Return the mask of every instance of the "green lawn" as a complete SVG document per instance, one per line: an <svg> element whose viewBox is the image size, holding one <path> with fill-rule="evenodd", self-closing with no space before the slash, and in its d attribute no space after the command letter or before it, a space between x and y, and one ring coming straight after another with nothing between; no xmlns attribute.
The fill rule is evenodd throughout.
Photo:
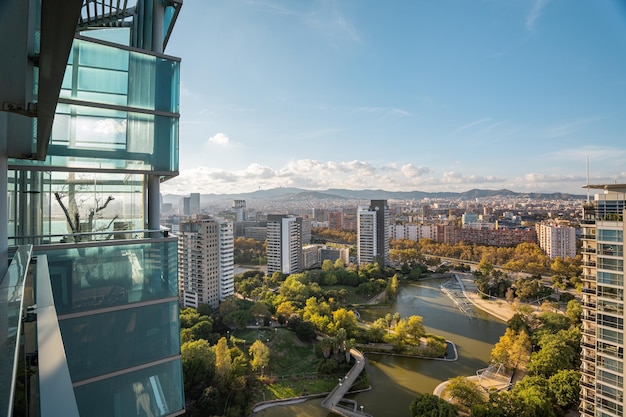
<svg viewBox="0 0 626 417"><path fill-rule="evenodd" d="M317 349L317 344L302 342L291 330L283 328L273 329L252 329L238 330L231 333L234 338L246 341L246 351L255 340L261 340L270 347L270 364L263 371L263 377L257 372L257 378L253 385L253 390L252 394L254 402L267 400L291 398L304 395L323 393L331 391L338 381L336 375L319 375L314 372L318 362L321 358L321 354ZM238 341L238 346L243 349L243 344Z"/></svg>

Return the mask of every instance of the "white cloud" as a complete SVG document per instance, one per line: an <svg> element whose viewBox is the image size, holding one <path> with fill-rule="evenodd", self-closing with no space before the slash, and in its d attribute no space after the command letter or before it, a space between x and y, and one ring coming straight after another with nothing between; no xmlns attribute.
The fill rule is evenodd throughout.
<svg viewBox="0 0 626 417"><path fill-rule="evenodd" d="M535 30L536 26L536 22L541 15L544 8L548 2L548 0L535 0L533 7L528 15L526 19L526 28L531 32Z"/></svg>
<svg viewBox="0 0 626 417"><path fill-rule="evenodd" d="M317 190L323 190L331 188L360 189L383 189L391 191L400 191L423 190L427 191L464 190L463 188L486 186L505 181L499 177L471 175L455 172L445 172L439 176L428 167L415 165L411 163L401 165L395 164L377 165L364 161L321 161L310 159L292 160L278 169L256 163L239 170L228 170L202 167L188 170L183 170L179 176L163 184L163 193L185 194L192 190L204 193L222 194L248 192L260 189L267 189L279 187L296 187Z"/></svg>
<svg viewBox="0 0 626 417"><path fill-rule="evenodd" d="M230 138L226 135L225 134L220 132L212 136L208 139L208 143L213 144L220 146L227 146L230 142Z"/></svg>
<svg viewBox="0 0 626 417"><path fill-rule="evenodd" d="M428 167L421 166L417 167L412 164L406 164L401 167L400 170L406 177L410 178L415 177L419 177L431 171Z"/></svg>

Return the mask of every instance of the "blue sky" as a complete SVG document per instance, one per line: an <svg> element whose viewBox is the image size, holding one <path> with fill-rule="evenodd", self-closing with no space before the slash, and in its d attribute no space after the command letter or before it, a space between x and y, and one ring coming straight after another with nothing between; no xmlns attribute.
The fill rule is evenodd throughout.
<svg viewBox="0 0 626 417"><path fill-rule="evenodd" d="M589 157L591 183L626 182L626 4L616 0L455 0L419 1L344 0L340 1L186 0L166 52L182 58L181 77L180 176L163 184L163 193L233 193L278 187L376 189L399 191L463 191L476 188L520 191L586 193L580 187L586 182L585 159Z"/></svg>

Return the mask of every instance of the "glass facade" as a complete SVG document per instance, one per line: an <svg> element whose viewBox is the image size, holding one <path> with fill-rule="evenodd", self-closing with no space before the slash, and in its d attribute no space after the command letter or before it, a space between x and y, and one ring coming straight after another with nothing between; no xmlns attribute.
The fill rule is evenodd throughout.
<svg viewBox="0 0 626 417"><path fill-rule="evenodd" d="M62 400L77 405L80 416L173 416L185 413L179 329L177 239L159 231L159 183L178 174L178 147L180 59L161 53L183 2L140 0L125 2L66 4L52 19L39 12L41 1L8 0L14 7L32 3L37 23L33 28L24 22L34 43L28 52L41 47L41 57L54 56L57 60L40 60L35 67L33 88L41 112L44 92L51 110L47 118L33 113L32 125L8 140L21 145L8 159L6 214L8 245L33 245L39 268L45 264L48 275L39 282L55 300L44 306L55 314L45 314L41 302L39 318L35 302L17 306L15 297L26 300L22 293L37 293L37 280L27 276L28 291L14 291L14 267L2 282L0 313L2 360L0 405L13 396L16 377L7 372L9 361L25 364L28 379L20 411L33 405L29 415L62 415L34 404L52 391L49 384L37 383L46 380L43 362L66 364L69 374ZM23 338L17 326L28 312L32 317L27 326L44 323L50 316L58 334L61 356L33 359L46 344L46 333L30 332ZM34 140L44 124L48 127L43 145ZM161 28L163 39L152 40L152 28ZM54 29L46 40L39 28ZM40 74L58 74L54 82ZM40 25L39 19L47 20L47 25Z"/></svg>
<svg viewBox="0 0 626 417"><path fill-rule="evenodd" d="M183 389L182 370L178 361L171 361L159 364L85 385L81 385L75 388L78 406L81 417L113 417L142 416L152 415L156 417L174 415L184 407L181 393Z"/></svg>
<svg viewBox="0 0 626 417"><path fill-rule="evenodd" d="M580 411L582 416L596 416L617 417L623 415L624 375L624 271L623 241L625 228L623 216L626 205L626 195L621 192L607 192L595 196L593 204L588 203L584 206L583 231L583 282L582 295L583 317L581 346L582 372L580 400Z"/></svg>
<svg viewBox="0 0 626 417"><path fill-rule="evenodd" d="M177 240L173 238L163 238L160 242L140 243L124 240L110 246L97 246L55 250L43 249L47 255L56 308L59 315L73 314L89 310L100 309L177 297Z"/></svg>

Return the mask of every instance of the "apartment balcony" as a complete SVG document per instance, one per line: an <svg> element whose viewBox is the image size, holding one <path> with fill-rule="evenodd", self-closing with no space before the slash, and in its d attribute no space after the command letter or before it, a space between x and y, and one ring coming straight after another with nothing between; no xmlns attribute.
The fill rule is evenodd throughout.
<svg viewBox="0 0 626 417"><path fill-rule="evenodd" d="M584 314L584 312L581 318L583 321L588 321L594 323L595 323L596 319L596 315L594 314Z"/></svg>
<svg viewBox="0 0 626 417"><path fill-rule="evenodd" d="M580 224L583 225L592 225L596 223L596 220L594 219L582 219L581 221L580 219Z"/></svg>
<svg viewBox="0 0 626 417"><path fill-rule="evenodd" d="M595 370L588 369L582 368L580 370L582 374L592 377L595 377Z"/></svg>
<svg viewBox="0 0 626 417"><path fill-rule="evenodd" d="M594 254L597 252L596 248L590 247L584 247L580 249L583 254Z"/></svg>
<svg viewBox="0 0 626 417"><path fill-rule="evenodd" d="M581 346L586 347L591 349L595 349L596 348L595 343L590 343L585 341L581 341Z"/></svg>
<svg viewBox="0 0 626 417"><path fill-rule="evenodd" d="M585 267L596 267L596 261L588 260L584 260L582 264Z"/></svg>
<svg viewBox="0 0 626 417"><path fill-rule="evenodd" d="M597 289L595 288L582 288L582 290L581 291L586 294L591 294L596 295L597 291Z"/></svg>
<svg viewBox="0 0 626 417"><path fill-rule="evenodd" d="M583 274L581 277L581 278L583 281L587 281L596 282L596 276L592 274Z"/></svg>
<svg viewBox="0 0 626 417"><path fill-rule="evenodd" d="M592 328L584 328L580 330L582 333L587 335L594 336L596 335L596 329Z"/></svg>
<svg viewBox="0 0 626 417"><path fill-rule="evenodd" d="M581 380L580 383L580 385L585 387L589 389L595 390L595 384L585 381Z"/></svg>
<svg viewBox="0 0 626 417"><path fill-rule="evenodd" d="M587 355L583 355L585 354L581 355L581 360L584 361L594 363L596 362L596 360L595 356Z"/></svg>
<svg viewBox="0 0 626 417"><path fill-rule="evenodd" d="M595 234L582 234L580 237L585 240L595 240L596 237Z"/></svg>

